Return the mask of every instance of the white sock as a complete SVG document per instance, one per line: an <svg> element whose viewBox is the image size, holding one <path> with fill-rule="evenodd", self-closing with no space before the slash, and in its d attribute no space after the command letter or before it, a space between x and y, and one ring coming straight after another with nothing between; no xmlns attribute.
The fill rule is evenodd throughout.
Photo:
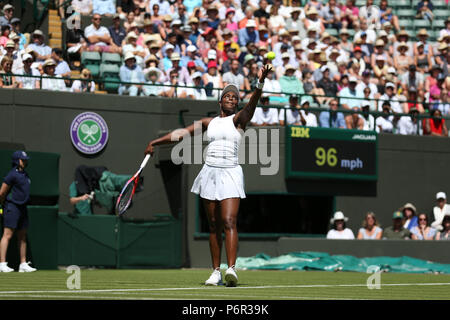
<svg viewBox="0 0 450 320"><path fill-rule="evenodd" d="M7 262L0 262L0 266L6 266L7 264Z"/></svg>

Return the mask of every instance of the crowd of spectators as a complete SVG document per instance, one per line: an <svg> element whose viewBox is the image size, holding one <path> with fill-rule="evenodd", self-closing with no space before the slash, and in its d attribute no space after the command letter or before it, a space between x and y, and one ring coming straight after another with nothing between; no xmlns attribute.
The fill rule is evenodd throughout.
<svg viewBox="0 0 450 320"><path fill-rule="evenodd" d="M219 89L230 83L236 84L241 90L241 99L247 99L257 84L258 72L263 64L270 63L273 67L262 90L266 93L260 104L286 106L287 110L274 111L270 108L259 108L251 122L255 125L288 124L373 130L406 134L427 134L449 136L443 117L450 114L450 17L442 25L437 42L431 42L427 29L418 30L415 34L400 28L399 19L394 13L387 0L381 0L378 7L373 5L373 0L367 0L365 5L357 7L354 0L309 0L303 3L299 0L251 0L242 2L235 0L84 0L73 0L69 8L60 7L60 15L73 26L67 30L66 51L56 48L52 49L45 44L46 36L37 29L27 39L21 32L21 21L14 16L14 8L8 4L2 8L0 47L0 87L35 88L40 86L44 89L91 92L95 90L89 70L84 70L82 79L75 81L54 78L42 83L10 74L22 74L67 77L75 67L71 61L85 51L118 53L123 61L119 75L122 83L118 89L120 95L175 97L197 99L217 98ZM420 1L415 19L433 20L431 1ZM307 107L317 107L332 111L316 115L308 111ZM417 115L429 113L436 118L418 121ZM91 20L89 25L81 25L82 15ZM383 115L375 118L368 111L378 111ZM108 17L111 25L102 25L103 17ZM275 58L271 61L266 54L275 52ZM337 30L332 36L326 29ZM348 110L342 114L339 109ZM402 113L410 116L396 116Z"/></svg>
<svg viewBox="0 0 450 320"><path fill-rule="evenodd" d="M385 239L396 240L408 239L419 240L450 240L450 206L447 202L446 194L443 192L436 193L436 206L434 206L432 215L433 221L431 224L427 214L422 212L418 213L416 208L412 203L407 203L392 214L392 225L382 229L377 221L375 213L371 212L367 213L361 227L358 231L356 239L375 240ZM355 239L353 231L345 225L348 219L342 211L336 211L330 222L332 226L327 235L327 239Z"/></svg>

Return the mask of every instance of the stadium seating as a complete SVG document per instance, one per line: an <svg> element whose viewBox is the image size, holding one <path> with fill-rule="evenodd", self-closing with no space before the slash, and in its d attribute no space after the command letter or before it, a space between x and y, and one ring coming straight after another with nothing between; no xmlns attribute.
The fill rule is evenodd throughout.
<svg viewBox="0 0 450 320"><path fill-rule="evenodd" d="M81 62L84 66L90 70L93 77L95 78L99 76L99 71L100 67L101 59L100 53L96 52L90 52L84 51L81 56Z"/></svg>

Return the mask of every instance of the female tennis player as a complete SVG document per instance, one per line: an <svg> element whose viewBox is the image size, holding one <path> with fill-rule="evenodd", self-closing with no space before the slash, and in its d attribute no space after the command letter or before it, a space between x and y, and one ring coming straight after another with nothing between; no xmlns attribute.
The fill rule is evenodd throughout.
<svg viewBox="0 0 450 320"><path fill-rule="evenodd" d="M204 165L194 182L191 191L199 195L203 200L208 219L210 232L209 241L213 270L211 275L204 285L219 285L223 284L220 267L222 244L222 233L225 232L225 245L228 267L225 274L226 286L237 286L238 278L235 270L238 242L238 235L236 225L238 212L241 198L245 198L243 170L238 163L238 151L242 135L237 129L244 130L247 124L252 118L261 95L265 79L271 68L269 64L260 69L258 84L249 101L242 110L236 113L239 100L239 89L233 84L227 85L222 91L219 102L220 110L219 116L200 119L203 132L207 130L208 146ZM172 143L172 132L149 143L144 154L154 154L154 146ZM186 135L194 135L194 123L186 128Z"/></svg>

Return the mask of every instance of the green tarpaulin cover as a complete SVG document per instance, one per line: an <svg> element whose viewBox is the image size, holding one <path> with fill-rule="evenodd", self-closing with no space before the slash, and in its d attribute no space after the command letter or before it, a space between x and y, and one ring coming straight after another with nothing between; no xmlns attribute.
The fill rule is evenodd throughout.
<svg viewBox="0 0 450 320"><path fill-rule="evenodd" d="M387 272L410 273L441 273L450 274L450 264L441 264L405 256L401 257L381 257L359 258L348 255L329 255L328 253L316 252L294 252L274 257L261 253L251 257L241 257L237 258L236 265L236 269L261 269L284 270L306 270L341 271L368 272L369 266L377 266L383 271ZM228 267L226 265L222 265L223 269Z"/></svg>

